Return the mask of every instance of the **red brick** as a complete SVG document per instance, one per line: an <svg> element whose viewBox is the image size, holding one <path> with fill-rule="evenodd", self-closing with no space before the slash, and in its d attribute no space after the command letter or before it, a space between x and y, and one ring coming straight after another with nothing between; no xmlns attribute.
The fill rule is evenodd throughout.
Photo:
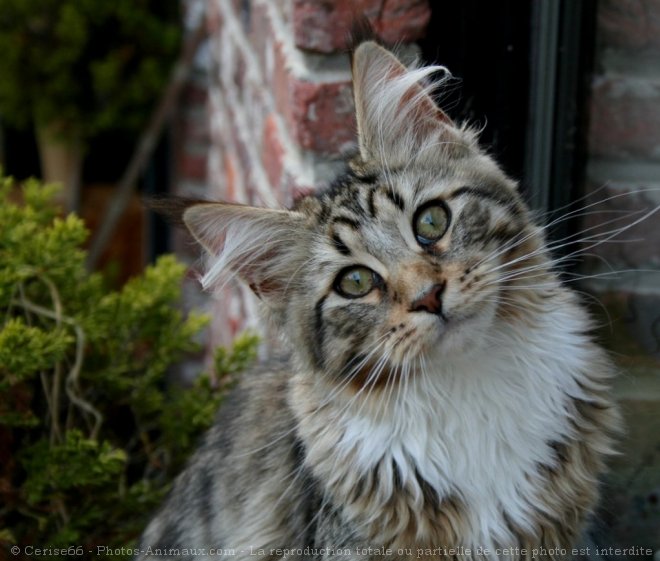
<svg viewBox="0 0 660 561"><path fill-rule="evenodd" d="M587 186L590 191L599 190L587 200L585 205L600 201L604 201L590 208L581 226L589 238L595 239L600 235L611 239L588 250L588 258L599 258L596 264L602 267L603 262L615 268L619 267L627 269L635 268L642 269L647 267L660 265L660 228L658 228L658 217L654 215L632 226L635 221L657 206L652 193L644 192L648 189L642 181L631 181L627 183L620 181L609 181L605 186L594 184ZM630 227L617 236L603 236L603 232L612 232L618 228L623 228Z"/></svg>
<svg viewBox="0 0 660 561"><path fill-rule="evenodd" d="M233 287L225 288L217 297L216 301L213 306L212 319L210 330L210 350L220 345L226 346L230 344L238 333L245 327L245 317L236 317L235 307L242 311L242 297L240 291Z"/></svg>
<svg viewBox="0 0 660 561"><path fill-rule="evenodd" d="M194 107L200 107L205 106L208 100L208 89L195 84L188 83L184 88L181 95L181 105L185 108L193 106Z"/></svg>
<svg viewBox="0 0 660 561"><path fill-rule="evenodd" d="M238 124L234 118L234 114L230 114L230 117L224 125L229 128L233 149L231 153L236 170L241 170L236 173L236 178L241 178L243 188L249 199L251 193L255 191L255 186L253 180L253 173L254 167L260 165L260 161L254 159L244 141L242 140L243 136L239 134ZM236 110L245 110L243 107Z"/></svg>
<svg viewBox="0 0 660 561"><path fill-rule="evenodd" d="M258 165L252 158L245 144L240 137L236 135L234 141L236 150L237 160L242 173L241 174L244 179L247 180L254 165Z"/></svg>
<svg viewBox="0 0 660 561"><path fill-rule="evenodd" d="M300 147L325 154L336 154L354 139L354 121L351 89L349 82L335 83L314 83L299 79L292 72L282 44L276 39L268 13L264 5L258 4L253 7L252 18L252 28L249 38L262 70L265 80L264 89L274 96L279 113L284 117L293 139ZM250 107L250 117L257 117L263 105L252 103ZM268 69L267 57L274 57Z"/></svg>
<svg viewBox="0 0 660 561"><path fill-rule="evenodd" d="M368 18L377 34L387 42L409 42L421 37L430 18L430 8L427 0L294 0L293 23L296 46L303 49L326 53L341 51L350 46L350 31L357 18L364 16Z"/></svg>
<svg viewBox="0 0 660 561"><path fill-rule="evenodd" d="M350 82L340 83L311 83L294 79L291 84L292 90L292 123L293 133L302 148L325 154L338 154L355 141L355 130L354 110L352 96L352 88Z"/></svg>
<svg viewBox="0 0 660 561"><path fill-rule="evenodd" d="M211 36L220 32L222 25L222 16L219 9L218 3L214 1L210 1L206 3L205 21L207 33Z"/></svg>
<svg viewBox="0 0 660 561"><path fill-rule="evenodd" d="M271 114L267 117L263 131L262 148L262 162L271 187L274 189L280 186L283 172L285 150L278 131L275 116Z"/></svg>
<svg viewBox="0 0 660 561"><path fill-rule="evenodd" d="M209 122L206 113L194 115L184 115L181 119L181 126L178 132L182 141L188 143L200 144L207 148L210 140Z"/></svg>
<svg viewBox="0 0 660 561"><path fill-rule="evenodd" d="M593 156L620 159L645 159L660 160L660 81L614 77L598 78L592 90L590 136L590 151Z"/></svg>
<svg viewBox="0 0 660 561"><path fill-rule="evenodd" d="M272 83L272 87L277 109L285 119L293 139L301 148L327 155L337 155L355 140L354 108L350 81L342 82L318 83L302 80L294 75L288 68L282 46L276 42L275 49L275 70Z"/></svg>
<svg viewBox="0 0 660 561"><path fill-rule="evenodd" d="M226 151L225 151L223 159L224 169L225 175L224 196L226 200L235 202L237 199L236 195L237 183L237 170L235 158Z"/></svg>
<svg viewBox="0 0 660 561"><path fill-rule="evenodd" d="M177 256L189 263L194 262L199 256L199 250L194 243L194 239L187 229L183 228L172 228L170 236L173 251L177 254Z"/></svg>
<svg viewBox="0 0 660 561"><path fill-rule="evenodd" d="M290 190L291 194L291 199L295 202L316 192L316 188L314 187L306 186L292 185Z"/></svg>
<svg viewBox="0 0 660 561"><path fill-rule="evenodd" d="M275 35L266 5L258 4L253 7L251 31L248 37L261 68L266 83L264 85L269 88L272 78L272 68L268 69L267 59L273 55L274 46L276 42Z"/></svg>
<svg viewBox="0 0 660 561"><path fill-rule="evenodd" d="M205 181L207 177L207 155L205 151L203 154L192 154L182 149L178 159L178 176L182 178L201 181Z"/></svg>
<svg viewBox="0 0 660 561"><path fill-rule="evenodd" d="M635 50L651 48L660 50L660 2L656 0L600 0L598 7L598 25L601 44L607 47L615 47Z"/></svg>

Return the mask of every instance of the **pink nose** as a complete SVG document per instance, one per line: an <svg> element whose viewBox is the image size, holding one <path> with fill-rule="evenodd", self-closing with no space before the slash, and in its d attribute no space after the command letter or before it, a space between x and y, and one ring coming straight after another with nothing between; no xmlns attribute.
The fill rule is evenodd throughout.
<svg viewBox="0 0 660 561"><path fill-rule="evenodd" d="M418 312L416 311L421 311L439 315L442 315L442 294L446 285L446 281L441 284L437 284L431 287L429 291L421 297L414 301L411 306L411 311Z"/></svg>

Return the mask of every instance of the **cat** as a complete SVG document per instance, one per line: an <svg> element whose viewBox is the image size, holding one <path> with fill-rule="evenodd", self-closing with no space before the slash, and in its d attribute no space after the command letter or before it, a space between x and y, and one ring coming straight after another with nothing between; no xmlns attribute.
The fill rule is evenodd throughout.
<svg viewBox="0 0 660 561"><path fill-rule="evenodd" d="M346 175L326 189L303 197L288 211L217 202L190 202L183 212L183 221L210 256L203 286L213 291L235 276L250 286L260 301L265 320L281 334L286 352L245 374L239 387L225 401L216 422L140 540L141 558L182 559L218 555L239 559L569 559L598 499L598 481L620 426L620 417L607 386L616 369L591 337L592 323L575 294L560 283L541 228L534 224L516 186L478 144L476 131L456 124L432 101L430 78L440 67L405 68L391 51L370 39L355 47L351 61L359 148Z"/></svg>

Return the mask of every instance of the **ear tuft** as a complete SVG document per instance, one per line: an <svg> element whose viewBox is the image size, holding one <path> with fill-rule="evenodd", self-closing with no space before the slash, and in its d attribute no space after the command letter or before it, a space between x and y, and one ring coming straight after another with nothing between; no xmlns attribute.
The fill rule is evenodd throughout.
<svg viewBox="0 0 660 561"><path fill-rule="evenodd" d="M357 46L352 57L353 82L360 153L364 161L377 161L388 165L405 164L425 146L436 145L458 141L457 129L450 119L435 103L430 94L436 85L427 83L432 74L442 72L446 81L450 76L446 68L439 66L429 66L409 70L389 51L374 41L366 41Z"/></svg>

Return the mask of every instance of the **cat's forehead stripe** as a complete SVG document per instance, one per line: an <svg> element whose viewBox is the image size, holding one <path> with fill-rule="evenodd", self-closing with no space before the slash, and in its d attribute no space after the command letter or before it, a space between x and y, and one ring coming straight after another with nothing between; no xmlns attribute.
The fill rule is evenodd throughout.
<svg viewBox="0 0 660 561"><path fill-rule="evenodd" d="M377 212L377 208L375 204L375 199L376 195L381 194L387 198L390 202L402 212L405 212L406 206L403 197L390 185L380 185L372 187L368 195L369 208L371 216L375 217Z"/></svg>
<svg viewBox="0 0 660 561"><path fill-rule="evenodd" d="M358 228L352 222L360 223L365 217L376 218L379 210L378 197L384 197L401 212L406 212L406 202L404 198L394 187L391 183L378 182L375 175L373 183L364 183L361 178L352 177L352 181L347 179L336 185L328 192L320 196L321 208L317 218L320 224L342 222L356 229Z"/></svg>
<svg viewBox="0 0 660 561"><path fill-rule="evenodd" d="M348 256L353 255L350 249L340 236L338 233L334 232L330 235L333 242L334 247L343 255Z"/></svg>
<svg viewBox="0 0 660 561"><path fill-rule="evenodd" d="M470 196L488 200L505 207L514 215L519 215L521 211L519 203L513 195L501 190L496 192L492 190L479 187L467 186L463 186L453 191L447 196L447 200L455 199L464 196Z"/></svg>
<svg viewBox="0 0 660 561"><path fill-rule="evenodd" d="M317 344L312 346L315 364L319 368L323 368L325 361L324 351L325 325L323 319L323 306L328 296L327 292L317 301L314 307L314 328Z"/></svg>
<svg viewBox="0 0 660 561"><path fill-rule="evenodd" d="M358 230L360 227L360 225L358 217L350 217L344 214L336 216L331 219L332 224L340 224L345 225L349 227L354 230Z"/></svg>

